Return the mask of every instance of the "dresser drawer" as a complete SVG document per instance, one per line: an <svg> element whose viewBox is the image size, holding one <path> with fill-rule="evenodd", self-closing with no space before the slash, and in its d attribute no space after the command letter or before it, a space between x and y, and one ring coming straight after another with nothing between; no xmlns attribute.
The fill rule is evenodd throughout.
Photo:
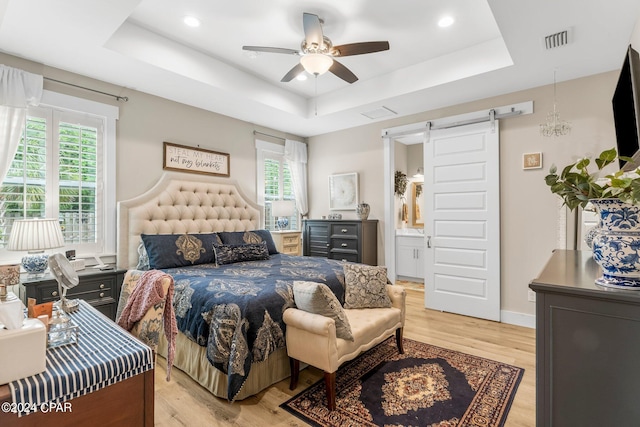
<svg viewBox="0 0 640 427"><path fill-rule="evenodd" d="M299 235L297 234L295 235L284 235L283 238L283 245L288 246L295 246L297 247L300 240Z"/></svg>
<svg viewBox="0 0 640 427"><path fill-rule="evenodd" d="M330 225L330 234L332 238L338 236L348 236L354 238L358 238L358 224L354 223L335 223Z"/></svg>
<svg viewBox="0 0 640 427"><path fill-rule="evenodd" d="M359 262L358 255L358 253L346 252L338 251L336 250L332 250L328 258L338 260L352 262Z"/></svg>
<svg viewBox="0 0 640 427"><path fill-rule="evenodd" d="M354 239L342 238L333 238L331 241L331 249L335 249L352 250L357 252L358 248L358 241Z"/></svg>
<svg viewBox="0 0 640 427"><path fill-rule="evenodd" d="M284 245L281 252L284 254L293 255L298 255L299 253L299 247L297 243L296 244L288 245Z"/></svg>

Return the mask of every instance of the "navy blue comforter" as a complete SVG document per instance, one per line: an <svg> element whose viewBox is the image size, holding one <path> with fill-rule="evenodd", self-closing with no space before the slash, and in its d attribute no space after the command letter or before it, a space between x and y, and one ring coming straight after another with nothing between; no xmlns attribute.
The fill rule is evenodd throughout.
<svg viewBox="0 0 640 427"><path fill-rule="evenodd" d="M322 258L304 257L276 254L267 260L246 262L217 266L209 264L163 270L174 277L175 286L174 305L179 330L199 345L207 347L207 358L215 367L228 375L227 396L230 401L234 400L248 376L252 363L263 361L274 351L285 346L285 325L282 319L283 313L288 307L294 307L292 286L294 281L300 280L324 283L331 288L341 303L344 303L344 283L343 262Z"/></svg>

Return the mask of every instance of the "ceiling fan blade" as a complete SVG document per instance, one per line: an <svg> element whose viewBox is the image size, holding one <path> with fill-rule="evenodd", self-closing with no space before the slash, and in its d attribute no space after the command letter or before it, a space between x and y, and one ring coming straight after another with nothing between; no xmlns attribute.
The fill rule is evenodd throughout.
<svg viewBox="0 0 640 427"><path fill-rule="evenodd" d="M256 46L243 46L242 49L244 50L258 52L266 52L273 53L288 54L299 55L300 52L298 50L285 48L270 47Z"/></svg>
<svg viewBox="0 0 640 427"><path fill-rule="evenodd" d="M346 44L333 47L331 51L333 56L337 56L341 57L365 54L389 50L389 41L374 41L372 42L365 42Z"/></svg>
<svg viewBox="0 0 640 427"><path fill-rule="evenodd" d="M329 71L338 77L351 84L357 81L358 77L346 67L334 59L332 66L329 69Z"/></svg>
<svg viewBox="0 0 640 427"><path fill-rule="evenodd" d="M321 47L323 43L324 38L323 37L322 26L319 18L317 15L308 13L303 13L303 25L305 36L307 46L315 45Z"/></svg>
<svg viewBox="0 0 640 427"><path fill-rule="evenodd" d="M304 68L301 63L299 63L291 69L281 80L281 82L288 82L290 81L298 75L303 72L304 72Z"/></svg>

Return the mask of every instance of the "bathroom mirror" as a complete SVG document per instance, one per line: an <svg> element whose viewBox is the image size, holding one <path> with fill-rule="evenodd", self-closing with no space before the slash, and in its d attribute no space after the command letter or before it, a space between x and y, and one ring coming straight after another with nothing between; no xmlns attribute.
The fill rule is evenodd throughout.
<svg viewBox="0 0 640 427"><path fill-rule="evenodd" d="M412 213L412 226L417 227L424 227L424 219L422 215L423 203L423 182L411 182L411 191Z"/></svg>

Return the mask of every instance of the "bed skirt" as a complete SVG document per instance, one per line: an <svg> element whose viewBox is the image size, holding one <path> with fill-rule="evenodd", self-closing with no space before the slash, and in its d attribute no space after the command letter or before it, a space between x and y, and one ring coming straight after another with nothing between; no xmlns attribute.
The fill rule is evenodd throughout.
<svg viewBox="0 0 640 427"><path fill-rule="evenodd" d="M199 345L189 339L183 333L178 333L176 340L176 349L173 367L181 370L217 397L227 399L227 375L217 369L210 364L206 355L206 348ZM285 347L272 353L265 361L253 364L246 382L238 394L235 400L242 400L258 393L268 387L290 376L290 364ZM165 358L167 354L167 342L163 334L161 334L158 350L158 354Z"/></svg>

